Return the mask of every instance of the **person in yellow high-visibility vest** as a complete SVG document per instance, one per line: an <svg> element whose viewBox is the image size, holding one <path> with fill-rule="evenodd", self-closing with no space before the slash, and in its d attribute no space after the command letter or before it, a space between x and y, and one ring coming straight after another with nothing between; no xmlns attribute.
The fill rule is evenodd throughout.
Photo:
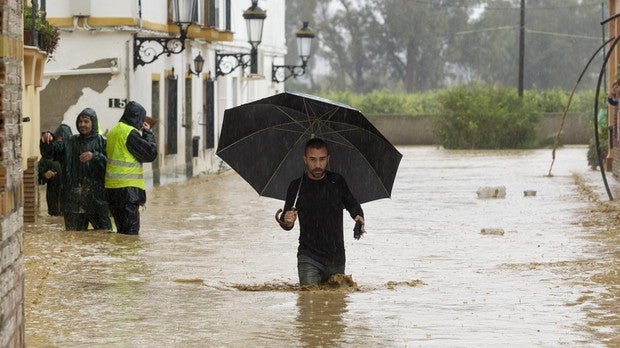
<svg viewBox="0 0 620 348"><path fill-rule="evenodd" d="M139 207L146 203L145 180L144 182L142 163L151 162L157 157L157 146L155 138L146 119L146 111L138 102L132 101L126 105L120 121L107 133L107 146L106 150L108 157L105 179L105 185L108 203L117 228L118 233L134 235L139 234L140 224Z"/></svg>

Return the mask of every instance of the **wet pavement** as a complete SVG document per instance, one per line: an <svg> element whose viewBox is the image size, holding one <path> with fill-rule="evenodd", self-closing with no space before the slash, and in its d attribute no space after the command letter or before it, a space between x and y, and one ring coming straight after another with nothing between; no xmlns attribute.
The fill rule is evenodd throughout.
<svg viewBox="0 0 620 348"><path fill-rule="evenodd" d="M357 283L316 291L297 290L296 254L298 230L282 231L272 218L282 201L259 197L234 171L149 189L146 209L142 211L142 229L139 238L103 232L63 232L62 219L41 214L37 224L26 226L24 245L26 276L26 344L30 347L106 346L185 347L225 346L244 347L386 346L390 347L553 346L611 347L620 345L620 304L619 226L620 206L607 200L600 174L587 168L586 147L569 147L558 150L551 177L547 176L551 162L551 150L451 151L428 147L398 147L404 155L391 198L364 204L367 234L359 241L353 240L353 221L345 221L346 273ZM479 188L505 186L506 198L480 199L476 193ZM526 190L536 191L536 196L524 196ZM614 194L617 183L609 176Z"/></svg>

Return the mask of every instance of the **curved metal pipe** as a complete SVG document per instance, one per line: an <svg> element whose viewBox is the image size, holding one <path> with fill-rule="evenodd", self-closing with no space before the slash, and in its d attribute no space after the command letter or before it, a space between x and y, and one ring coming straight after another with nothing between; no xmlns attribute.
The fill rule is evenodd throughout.
<svg viewBox="0 0 620 348"><path fill-rule="evenodd" d="M606 71L606 67L608 62L615 47L620 40L620 35L614 39L612 44L606 56L601 68L598 79L597 86L595 93L594 118L594 125L595 147L596 147L598 160L601 173L604 184L610 201L613 201L613 196L611 192L606 178L605 171L600 154L599 146L600 142L598 131L598 116L599 97L601 82Z"/></svg>
<svg viewBox="0 0 620 348"><path fill-rule="evenodd" d="M552 161L550 166L549 171L547 176L552 176L551 172L555 161L555 156L557 147L559 140L570 105L575 92L577 87L581 81L586 72L590 65L602 49L614 39L610 38L599 47L596 51L591 57L582 71L577 80L574 84L570 95L564 110L560 127L554 139L554 143L552 153ZM597 147L597 153L600 158L600 155Z"/></svg>
<svg viewBox="0 0 620 348"><path fill-rule="evenodd" d="M608 18L601 22L599 23L602 25L603 25L620 16L620 13L618 13Z"/></svg>

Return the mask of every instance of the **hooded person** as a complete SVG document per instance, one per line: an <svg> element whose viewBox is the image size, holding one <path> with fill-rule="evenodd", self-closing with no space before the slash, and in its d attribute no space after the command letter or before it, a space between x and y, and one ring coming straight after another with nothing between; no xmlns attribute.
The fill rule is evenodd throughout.
<svg viewBox="0 0 620 348"><path fill-rule="evenodd" d="M62 215L62 201L61 197L62 181L62 169L60 163L57 158L48 158L42 157L38 165L39 182L41 185L46 184L46 199L48 214L52 216L57 216ZM71 128L65 124L61 124L56 130L53 135L53 140L61 142L65 139L68 139L72 134Z"/></svg>
<svg viewBox="0 0 620 348"><path fill-rule="evenodd" d="M94 229L111 230L111 223L108 205L106 200L104 182L107 159L106 154L106 139L99 134L97 113L92 108L84 108L76 118L76 127L79 133L65 137L62 141L48 132L44 133L41 138L40 150L43 157L57 159L61 166L62 178L61 199L66 230L87 230L90 223Z"/></svg>
<svg viewBox="0 0 620 348"><path fill-rule="evenodd" d="M119 234L139 235L140 223L139 207L146 203L145 183L142 163L155 161L157 154L157 145L155 137L150 128L150 124L146 120L146 110L138 102L130 101L125 107L123 114L117 124L107 134L107 143L108 165L106 170L105 185L109 205Z"/></svg>

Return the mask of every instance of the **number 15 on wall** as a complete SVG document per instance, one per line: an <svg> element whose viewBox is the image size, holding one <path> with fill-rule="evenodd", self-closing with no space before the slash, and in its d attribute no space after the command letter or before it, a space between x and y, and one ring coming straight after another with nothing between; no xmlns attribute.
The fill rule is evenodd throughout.
<svg viewBox="0 0 620 348"><path fill-rule="evenodd" d="M124 108L127 102L127 99L115 98L109 98L108 105L108 107L113 108Z"/></svg>

